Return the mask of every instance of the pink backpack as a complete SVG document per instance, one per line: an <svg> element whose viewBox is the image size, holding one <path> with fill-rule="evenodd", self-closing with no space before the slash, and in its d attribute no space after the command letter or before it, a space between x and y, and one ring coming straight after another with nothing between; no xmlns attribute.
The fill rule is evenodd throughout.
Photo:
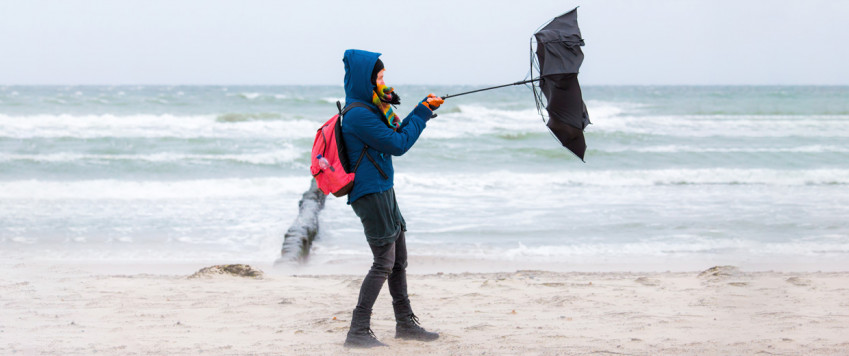
<svg viewBox="0 0 849 356"><path fill-rule="evenodd" d="M347 195L353 188L355 173L364 155L375 165L381 175L386 179L386 175L367 151L369 146L365 145L356 163L352 168L348 159L347 150L344 143L342 131L342 123L344 114L354 107L364 107L374 112L374 109L360 102L354 102L342 109L341 103L337 101L338 114L334 116L318 129L312 149L310 170L318 185L324 194L332 194L337 197Z"/></svg>

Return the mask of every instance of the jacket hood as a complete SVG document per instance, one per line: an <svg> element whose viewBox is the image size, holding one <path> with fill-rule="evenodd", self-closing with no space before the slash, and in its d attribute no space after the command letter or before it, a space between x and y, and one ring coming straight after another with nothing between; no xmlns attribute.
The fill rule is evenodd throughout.
<svg viewBox="0 0 849 356"><path fill-rule="evenodd" d="M381 53L378 53L354 49L349 49L345 51L343 59L345 70L344 84L346 96L346 102L350 102L352 99L369 103L372 101L372 94L375 87L371 82L371 75L375 65Z"/></svg>

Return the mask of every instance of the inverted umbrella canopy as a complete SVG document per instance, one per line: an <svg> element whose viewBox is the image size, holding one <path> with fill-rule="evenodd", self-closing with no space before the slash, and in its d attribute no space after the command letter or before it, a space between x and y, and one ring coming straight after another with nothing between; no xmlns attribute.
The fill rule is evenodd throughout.
<svg viewBox="0 0 849 356"><path fill-rule="evenodd" d="M555 18L534 35L537 43L536 57L540 78L537 85L545 99L544 104L541 97L537 94L537 105L543 117L548 116L546 124L562 145L584 160L586 146L583 131L590 122L577 77L584 56L580 47L584 45L577 22L577 8ZM546 114L542 112L541 107L545 107Z"/></svg>
<svg viewBox="0 0 849 356"><path fill-rule="evenodd" d="M555 18L535 33L531 40L537 42L536 56L534 57L532 48L530 79L513 83L442 96L443 99L500 88L517 85L530 84L536 100L536 106L546 125L563 146L570 150L583 161L586 148L586 144L583 133L584 128L591 123L578 81L577 76L584 57L580 47L584 45L577 22L577 8ZM534 79L535 72L540 76Z"/></svg>

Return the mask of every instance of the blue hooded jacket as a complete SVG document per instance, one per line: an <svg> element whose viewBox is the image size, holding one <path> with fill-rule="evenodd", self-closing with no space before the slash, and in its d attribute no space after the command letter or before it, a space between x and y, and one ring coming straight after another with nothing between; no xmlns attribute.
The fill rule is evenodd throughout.
<svg viewBox="0 0 849 356"><path fill-rule="evenodd" d="M343 118L342 130L349 160L353 167L365 146L369 145L368 152L389 178L385 180L367 157L363 158L356 172L353 188L348 195L348 205L367 194L382 192L392 188L394 184L394 172L391 156L401 156L411 148L421 134L432 114L431 110L420 102L415 108L402 122L397 132L387 126L379 110L372 102L375 85L371 84L371 76L380 53L351 49L345 51L343 60L345 67L344 83L346 95L345 103L361 102L371 106L375 111L360 107L351 108Z"/></svg>

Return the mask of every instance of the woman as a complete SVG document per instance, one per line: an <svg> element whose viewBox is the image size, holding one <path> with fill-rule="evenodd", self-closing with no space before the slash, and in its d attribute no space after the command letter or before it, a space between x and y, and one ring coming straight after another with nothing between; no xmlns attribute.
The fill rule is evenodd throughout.
<svg viewBox="0 0 849 356"><path fill-rule="evenodd" d="M400 97L382 80L385 70L379 58L380 54L361 50L348 50L344 53L346 106L356 102L366 104L351 109L345 114L342 125L343 137L350 162L356 162L364 149L370 162L363 162L358 166L352 191L348 194L348 202L362 222L366 238L373 255L373 263L361 286L357 305L354 310L350 328L345 343L346 347L364 347L387 346L377 340L370 328L370 318L373 306L383 284L387 279L396 319L396 338L430 341L437 339L439 335L422 328L411 308L407 292L406 276L407 256L405 240L406 225L398 207L393 186L393 169L391 156L401 156L412 147L424 129L433 112L444 101L432 94L419 103L402 122L393 111L391 105L400 103Z"/></svg>

